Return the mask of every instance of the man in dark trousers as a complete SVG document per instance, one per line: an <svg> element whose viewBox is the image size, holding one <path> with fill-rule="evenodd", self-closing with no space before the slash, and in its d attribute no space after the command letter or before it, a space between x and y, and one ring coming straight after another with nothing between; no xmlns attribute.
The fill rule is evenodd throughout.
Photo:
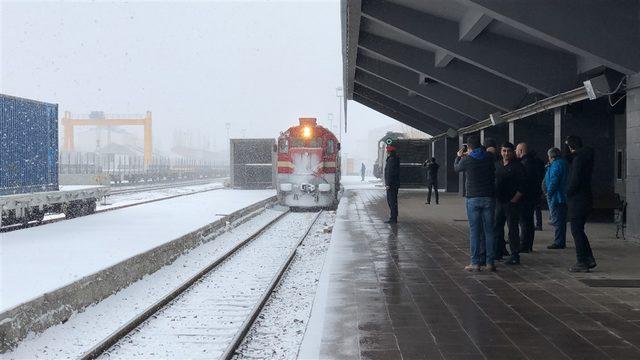
<svg viewBox="0 0 640 360"><path fill-rule="evenodd" d="M486 264L487 271L496 271L494 260L494 241L495 181L495 172L494 157L488 154L480 144L480 139L476 136L470 136L467 141L468 149L463 148L458 151L454 164L455 172L466 172L466 207L470 230L470 241L471 263L463 268L468 271L481 271L481 264ZM480 232L484 232L486 254L481 254L483 239Z"/></svg>
<svg viewBox="0 0 640 360"><path fill-rule="evenodd" d="M433 157L425 163L426 169L427 184L428 188L428 193L427 197L426 204L430 204L431 200L432 192L432 187L435 194L435 200L436 204L439 204L438 181L438 174L439 164L437 164L435 156Z"/></svg>
<svg viewBox="0 0 640 360"><path fill-rule="evenodd" d="M518 226L525 190L525 170L523 166L515 157L515 148L512 143L506 142L501 146L501 153L502 159L496 170L496 205L495 220L496 254L502 254L505 242L504 235L504 227L506 222L508 229L508 236L511 253L510 259L504 263L512 266L520 264L519 252L521 247L519 230Z"/></svg>
<svg viewBox="0 0 640 360"><path fill-rule="evenodd" d="M586 221L592 209L593 201L591 186L591 182L594 163L594 152L592 148L583 146L581 138L576 136L568 136L565 142L571 154L570 172L567 189L567 197L570 226L576 249L577 263L568 270L571 272L587 272L591 269L597 266L594 256L584 229Z"/></svg>
<svg viewBox="0 0 640 360"><path fill-rule="evenodd" d="M521 244L520 252L527 253L532 250L535 234L534 215L536 207L541 197L541 183L543 175L542 169L540 169L540 161L530 152L526 143L522 142L517 145L515 150L516 156L520 161L524 169L525 174L524 181L524 194L520 206L520 246Z"/></svg>
<svg viewBox="0 0 640 360"><path fill-rule="evenodd" d="M365 180L366 167L364 163L363 164L362 162L360 171L361 173L361 181L364 182Z"/></svg>
<svg viewBox="0 0 640 360"><path fill-rule="evenodd" d="M394 146L390 145L386 147L387 155L384 171L384 176L386 188L387 201L390 208L390 218L385 222L393 224L397 223L398 213L398 193L400 182L399 178L400 168L400 161Z"/></svg>

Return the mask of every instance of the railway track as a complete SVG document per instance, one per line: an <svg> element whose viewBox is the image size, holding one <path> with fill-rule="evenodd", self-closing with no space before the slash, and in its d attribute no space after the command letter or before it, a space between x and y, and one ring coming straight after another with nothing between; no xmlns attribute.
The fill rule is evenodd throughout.
<svg viewBox="0 0 640 360"><path fill-rule="evenodd" d="M189 181L174 183L168 183L145 185L138 186L116 187L112 187L108 194L109 195L118 195L134 193L157 190L170 189L178 187L193 186L210 184L218 181L222 181L227 178L217 178L215 179L210 179Z"/></svg>
<svg viewBox="0 0 640 360"><path fill-rule="evenodd" d="M210 358L231 359L296 254L297 249L308 235L322 213L311 214L285 212L213 261L196 274L98 343L82 355L81 359L95 359L104 355L110 358L153 357L162 358Z"/></svg>
<svg viewBox="0 0 640 360"><path fill-rule="evenodd" d="M211 181L205 181L207 182L195 183L182 183L166 184L143 187L145 186L125 189L118 189L109 192L108 196L113 195L118 195L165 189L177 188L185 186L203 185L204 184L211 183ZM134 203L117 206L96 210L93 214L121 209L134 206L142 205L159 201L172 199L178 197L191 195L211 191L218 190L221 188L212 188L185 193L172 195L164 197L146 200ZM67 219L61 214L60 218L46 219L40 222L34 221L30 222L27 224L17 224L0 227L0 233L14 231L37 226L54 223Z"/></svg>

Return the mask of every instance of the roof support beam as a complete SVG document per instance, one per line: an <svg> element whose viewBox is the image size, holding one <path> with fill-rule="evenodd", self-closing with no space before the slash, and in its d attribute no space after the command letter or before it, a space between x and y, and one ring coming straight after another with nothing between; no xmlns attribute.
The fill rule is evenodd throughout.
<svg viewBox="0 0 640 360"><path fill-rule="evenodd" d="M493 74L548 96L561 92L574 86L577 78L575 56L529 44L516 40L488 33L470 42L459 42L459 25L455 22L424 13L385 1L377 0L362 3L362 16L386 25L403 34L420 40L428 46L440 49L452 54L456 57Z"/></svg>
<svg viewBox="0 0 640 360"><path fill-rule="evenodd" d="M442 50L437 50L435 54L435 66L438 67L442 68L447 66L454 58L455 57L451 54Z"/></svg>
<svg viewBox="0 0 640 360"><path fill-rule="evenodd" d="M393 119L407 125L426 133L430 135L438 134L439 132L432 127L427 123L421 121L411 117L392 108L370 99L367 96L361 95L356 91L353 92L353 100L361 104Z"/></svg>
<svg viewBox="0 0 640 360"><path fill-rule="evenodd" d="M598 1L594 0L546 0L524 1L486 0L459 0L486 14L517 29L557 46L582 56L595 58L608 67L627 74L640 72L640 45L639 18L640 6L637 0Z"/></svg>
<svg viewBox="0 0 640 360"><path fill-rule="evenodd" d="M527 94L527 89L461 61L454 60L445 68L437 68L434 64L434 53L402 44L398 42L367 33L362 33L359 40L360 47L417 72L425 75L472 97L504 111L508 111L514 108Z"/></svg>
<svg viewBox="0 0 640 360"><path fill-rule="evenodd" d="M355 82L360 84L368 88L383 94L392 99L425 114L437 120L446 126L451 127L456 129L473 123L474 121L448 108L420 96L412 96L404 89L396 85L369 73L360 71L356 71Z"/></svg>
<svg viewBox="0 0 640 360"><path fill-rule="evenodd" d="M409 91L413 91L420 96L435 102L459 113L467 117L477 120L483 120L491 113L495 112L499 109L470 97L438 82L423 84L419 84L419 74L405 68L386 63L382 61L371 58L363 54L359 54L356 65L359 71L364 71L384 79Z"/></svg>
<svg viewBox="0 0 640 360"><path fill-rule="evenodd" d="M480 11L474 9L467 12L463 18L459 25L459 41L472 41L492 22L492 18Z"/></svg>
<svg viewBox="0 0 640 360"><path fill-rule="evenodd" d="M371 100L377 102L394 111L405 115L422 123L424 128L428 128L430 134L439 134L447 131L449 127L448 127L437 120L396 101L383 94L365 87L355 82L354 87L354 92L366 97Z"/></svg>

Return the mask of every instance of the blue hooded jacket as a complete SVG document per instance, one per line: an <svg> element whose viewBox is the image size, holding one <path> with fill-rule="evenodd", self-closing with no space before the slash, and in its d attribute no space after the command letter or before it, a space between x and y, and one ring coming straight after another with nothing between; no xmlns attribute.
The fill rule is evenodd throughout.
<svg viewBox="0 0 640 360"><path fill-rule="evenodd" d="M550 206L567 202L567 185L569 172L567 161L561 158L556 158L548 168L545 175L544 181L547 193L547 200Z"/></svg>

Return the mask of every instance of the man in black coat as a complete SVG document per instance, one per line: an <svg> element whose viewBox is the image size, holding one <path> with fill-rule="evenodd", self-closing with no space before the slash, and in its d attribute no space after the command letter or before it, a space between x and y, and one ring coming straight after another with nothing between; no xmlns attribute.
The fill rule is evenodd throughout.
<svg viewBox="0 0 640 360"><path fill-rule="evenodd" d="M530 152L526 143L522 142L516 146L516 154L518 158L523 166L525 174L525 178L524 195L520 206L520 229L521 247L520 252L528 253L532 250L535 234L534 215L536 206L539 202L541 197L541 183L543 174L539 166L541 162Z"/></svg>
<svg viewBox="0 0 640 360"><path fill-rule="evenodd" d="M438 181L438 174L439 164L437 164L435 157L433 157L425 163L426 169L427 184L428 188L428 193L427 197L426 204L430 204L431 200L432 192L432 188L435 193L435 200L436 204L439 204Z"/></svg>
<svg viewBox="0 0 640 360"><path fill-rule="evenodd" d="M496 252L498 258L502 258L503 250L505 246L504 231L505 221L508 228L508 237L511 254L510 259L504 264L513 265L520 265L520 258L521 242L518 225L523 206L523 201L526 188L525 171L523 164L516 160L515 149L513 143L505 142L501 148L501 153L502 159L496 170L495 176L496 180L495 236Z"/></svg>
<svg viewBox="0 0 640 360"><path fill-rule="evenodd" d="M387 201L390 208L390 218L385 222L393 224L397 223L398 211L398 192L400 184L400 160L396 152L396 148L392 146L387 146L386 149L388 154L384 170L384 177L387 195Z"/></svg>
<svg viewBox="0 0 640 360"><path fill-rule="evenodd" d="M591 184L594 162L594 152L592 148L583 146L581 138L574 136L568 136L565 142L571 154L570 172L567 189L567 195L570 226L576 249L577 263L568 270L571 272L587 272L592 268L596 267L596 263L586 234L584 229L586 221L592 209L593 203Z"/></svg>

